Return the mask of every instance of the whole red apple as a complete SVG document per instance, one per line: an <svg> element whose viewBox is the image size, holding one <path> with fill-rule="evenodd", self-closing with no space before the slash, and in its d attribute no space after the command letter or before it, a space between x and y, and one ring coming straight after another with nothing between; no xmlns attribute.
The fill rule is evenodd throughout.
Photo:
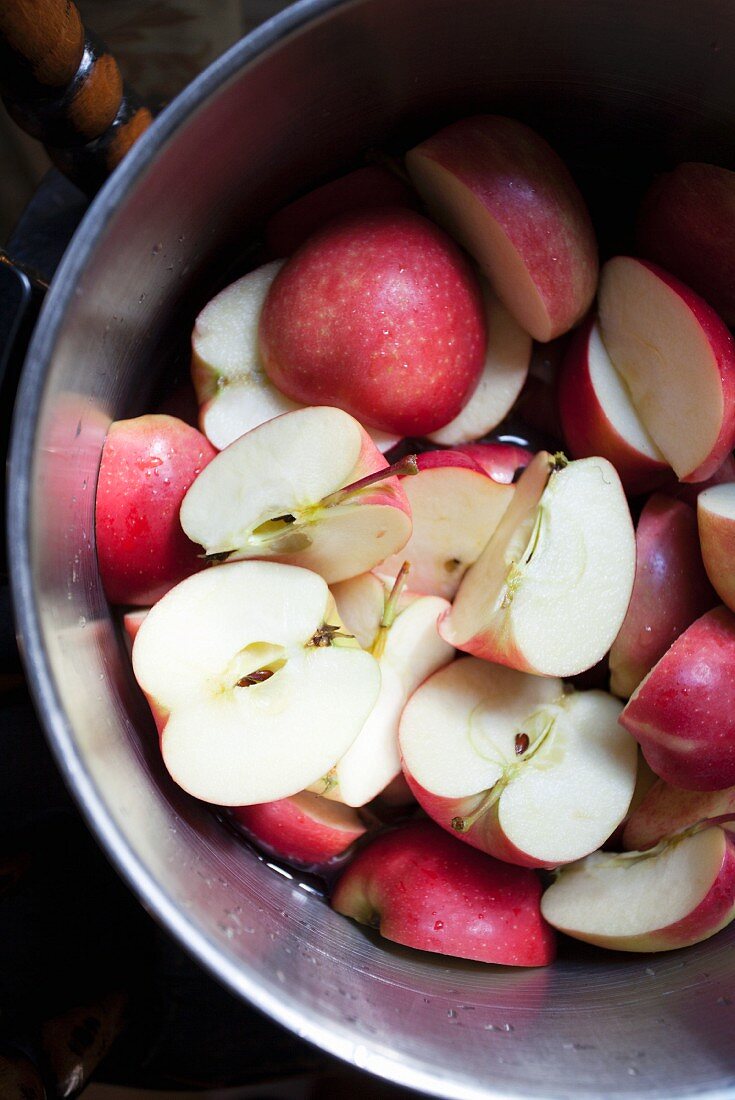
<svg viewBox="0 0 735 1100"><path fill-rule="evenodd" d="M182 421L167 415L153 414L115 422L110 426L103 448L96 498L96 535L98 562L106 595L111 603L150 606L176 584L202 567L201 549L187 538L179 523L179 507L190 485L217 452L200 432Z"/></svg>
<svg viewBox="0 0 735 1100"><path fill-rule="evenodd" d="M446 234L420 215L408 210L394 209L360 213L332 222L308 240L282 268L272 284L261 314L259 334L262 359L271 381L291 399L306 404L337 405L366 425L402 435L425 435L445 425L458 414L475 389L483 369L487 337L484 306L478 280L462 253Z"/></svg>
<svg viewBox="0 0 735 1100"><path fill-rule="evenodd" d="M419 821L379 835L356 855L338 882L332 897L332 907L342 914L379 929L383 937L414 948L478 961L520 966L542 966L551 962L555 954L555 937L540 915L541 884L532 871L501 862L458 842L431 822Z"/></svg>

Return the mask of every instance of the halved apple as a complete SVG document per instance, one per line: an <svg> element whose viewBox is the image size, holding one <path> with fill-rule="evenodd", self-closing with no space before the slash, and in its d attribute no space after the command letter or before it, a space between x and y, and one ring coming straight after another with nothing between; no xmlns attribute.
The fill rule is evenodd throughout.
<svg viewBox="0 0 735 1100"><path fill-rule="evenodd" d="M303 407L280 392L269 379L262 364L258 343L258 325L263 304L272 283L285 261L275 260L252 271L226 287L207 303L197 317L192 334L192 377L200 407L199 427L216 449L222 450L241 436L270 419ZM398 443L398 437L376 430L370 433L382 452Z"/></svg>
<svg viewBox="0 0 735 1100"><path fill-rule="evenodd" d="M633 853L595 853L578 863L562 869L557 879L543 895L540 911L551 925L573 937L602 947L624 951L647 952L670 950L692 945L710 937L730 923L735 916L735 844L721 828L712 827L690 835L673 838L656 849Z"/></svg>
<svg viewBox="0 0 735 1100"><path fill-rule="evenodd" d="M241 437L212 460L207 478L198 477L187 493L181 507L181 525L188 536L203 547L207 558L218 561L264 557L313 569L331 583L365 572L406 544L411 532L410 509L403 489L364 429L348 414L332 407L309 407L277 417Z"/></svg>
<svg viewBox="0 0 735 1100"><path fill-rule="evenodd" d="M637 760L636 742L617 724L622 705L606 693L595 691L565 694L561 680L533 676L466 657L436 672L410 697L401 720L399 741L405 775L418 802L439 825L492 856L527 867L551 867L580 858L599 847L624 818L634 790Z"/></svg>
<svg viewBox="0 0 735 1100"><path fill-rule="evenodd" d="M436 597L406 594L402 608L399 600L400 578L391 594L381 585L380 617L368 646L379 662L382 680L380 696L360 733L348 750L312 788L317 793L353 806L362 806L381 793L401 771L398 737L399 720L407 699L424 679L453 659L454 649L440 638L437 627L438 618L448 609L447 601ZM361 577L334 587L333 591L339 616L347 632L362 637L367 617L354 596L354 590L361 586L372 594L372 584L360 585ZM344 600L340 598L340 589L350 588Z"/></svg>
<svg viewBox="0 0 735 1100"><path fill-rule="evenodd" d="M613 365L603 343L596 318L590 317L572 339L563 361L559 379L558 403L564 437L570 452L576 459L601 454L614 465L626 490L634 494L645 492L661 484L669 467L638 416L625 384Z"/></svg>
<svg viewBox="0 0 735 1100"><path fill-rule="evenodd" d="M411 562L410 585L413 591L452 599L467 569L477 560L497 526L515 491L513 484L492 479L478 463L466 454L452 450L426 452L417 456L418 474L401 480L410 506L413 526L411 537L404 548L381 563L379 572L394 577L405 559Z"/></svg>
<svg viewBox="0 0 735 1100"><path fill-rule="evenodd" d="M159 728L163 761L174 780L189 793L208 802L236 806L271 801L297 794L318 778L349 748L364 724L380 693L380 671L377 661L344 635L326 582L308 570L262 561L233 563L197 574L175 587L151 609L138 631L133 648L133 670L147 697Z"/></svg>
<svg viewBox="0 0 735 1100"><path fill-rule="evenodd" d="M698 527L703 561L708 577L721 599L731 610L735 611L735 484L721 484L706 490L699 495L697 502Z"/></svg>
<svg viewBox="0 0 735 1100"><path fill-rule="evenodd" d="M624 849L644 850L658 843L666 837L703 822L716 823L728 831L735 832L735 787L717 791L689 791L674 787L659 779L648 791L637 807L631 813L625 825L622 840Z"/></svg>
<svg viewBox="0 0 735 1100"><path fill-rule="evenodd" d="M487 285L483 283L483 293L487 315L488 340L484 366L476 389L460 413L446 425L427 436L436 444L450 446L478 439L490 432L506 417L519 395L527 378L532 348L532 338L520 326Z"/></svg>
<svg viewBox="0 0 735 1100"><path fill-rule="evenodd" d="M584 315L594 297L597 275L597 248L591 221L583 199L562 160L541 136L517 120L491 115L468 117L446 127L407 153L406 163L411 179L436 219L474 256L499 297L517 321L534 339L545 342L571 328Z"/></svg>
<svg viewBox="0 0 735 1100"><path fill-rule="evenodd" d="M540 882L532 871L496 861L455 843L431 823L422 820L382 833L364 847L343 872L332 894L331 905L336 911L379 930L383 937L411 948L484 962L520 966L546 966L555 956L555 935L539 914Z"/></svg>
<svg viewBox="0 0 735 1100"><path fill-rule="evenodd" d="M682 481L695 482L709 478L735 445L735 342L723 322L705 301L665 271L646 261L620 256L609 260L602 269L599 293L599 318L602 337L613 365L622 376L641 421L663 456Z"/></svg>
<svg viewBox="0 0 735 1100"><path fill-rule="evenodd" d="M308 867L328 863L341 855L360 837L366 833L366 827L355 810L340 803L328 801L313 793L305 791L285 799L234 808L233 817L260 844L277 857Z"/></svg>
<svg viewBox="0 0 735 1100"><path fill-rule="evenodd" d="M603 458L588 458L569 463L563 456L539 452L518 480L514 496L481 556L463 577L450 614L439 624L443 638L458 648L488 660L541 675L570 677L594 666L608 650L622 624L632 592L635 567L635 539L627 502L615 468Z"/></svg>

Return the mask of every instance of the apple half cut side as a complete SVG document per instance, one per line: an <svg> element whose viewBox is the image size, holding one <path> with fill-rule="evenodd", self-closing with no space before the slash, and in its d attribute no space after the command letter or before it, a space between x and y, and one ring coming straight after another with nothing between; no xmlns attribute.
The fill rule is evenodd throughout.
<svg viewBox="0 0 735 1100"><path fill-rule="evenodd" d="M623 831L622 844L624 849L643 850L657 844L663 839L700 823L714 821L728 831L735 832L735 787L717 791L689 791L673 787L658 779L629 816ZM730 822L725 819L732 818Z"/></svg>
<svg viewBox="0 0 735 1100"><path fill-rule="evenodd" d="M520 326L484 282L483 290L487 319L488 341L483 370L476 388L461 412L450 422L428 436L431 441L443 446L450 446L479 439L491 431L507 416L517 399L527 378L532 348L532 338Z"/></svg>
<svg viewBox="0 0 735 1100"><path fill-rule="evenodd" d="M635 537L626 498L614 467L601 457L572 461L540 451L521 475L510 503L482 554L462 579L450 613L440 623L440 634L455 647L479 657L540 675L571 677L593 666L605 655L622 624L632 592L635 568Z"/></svg>
<svg viewBox="0 0 735 1100"><path fill-rule="evenodd" d="M262 307L272 283L285 261L277 260L261 266L232 283L210 300L197 317L192 334L192 378L200 407L199 427L215 448L222 450L241 436L270 419L303 407L282 394L269 379L262 364L258 342L258 327ZM369 432L381 452L388 450L399 441L399 437L376 429Z"/></svg>
<svg viewBox="0 0 735 1100"><path fill-rule="evenodd" d="M370 650L379 662L381 674L381 690L378 700L358 736L347 751L312 788L316 793L354 807L362 806L378 796L401 771L398 737L399 722L407 699L428 676L452 660L455 650L438 636L437 621L448 608L448 602L435 596L414 596L401 611L398 606L399 578L391 596L386 600L384 612ZM351 631L349 614L342 617L338 598L337 608L346 630Z"/></svg>
<svg viewBox="0 0 735 1100"><path fill-rule="evenodd" d="M341 410L327 406L303 408L268 421L231 444L213 459L208 477L196 479L183 500L180 516L185 534L202 546L209 561L267 558L312 569L331 583L365 572L405 545L411 533L410 507L397 478L360 424ZM413 468L407 459L399 469Z"/></svg>
<svg viewBox="0 0 735 1100"><path fill-rule="evenodd" d="M541 884L532 871L504 864L456 843L431 822L414 822L377 836L358 852L338 881L330 901L334 910L380 931L381 936L399 944L429 952L488 963L531 967L548 965L555 957L555 940L553 932L539 914Z"/></svg>
<svg viewBox="0 0 735 1100"><path fill-rule="evenodd" d="M527 867L553 867L576 860L598 848L624 819L633 795L637 763L637 744L618 724L622 704L600 691L565 694L561 680L538 677L466 657L433 674L411 697L402 716L399 737L404 773L419 804L440 826L492 856Z"/></svg>
<svg viewBox="0 0 735 1100"><path fill-rule="evenodd" d="M622 256L609 260L602 268L599 293L599 320L603 341L613 364L622 377L640 419L662 455L683 482L705 481L721 464L735 445L735 342L723 322L705 301L668 273L648 262Z"/></svg>
<svg viewBox="0 0 735 1100"><path fill-rule="evenodd" d="M412 180L435 218L473 255L501 301L523 329L538 341L546 342L572 328L589 308L595 293L597 278L597 248L592 224L583 199L563 161L540 135L516 120L492 115L465 118L443 129L407 153L406 165Z"/></svg>
<svg viewBox="0 0 735 1100"><path fill-rule="evenodd" d="M356 811L340 803L328 801L307 790L288 798L254 805L233 808L232 815L236 822L245 828L250 836L271 854L304 867L314 867L328 863L342 855L366 832L366 827Z"/></svg>
<svg viewBox="0 0 735 1100"><path fill-rule="evenodd" d="M649 765L658 776L673 786L689 790L722 790L735 784L735 614L721 606L705 613L684 631L638 686L623 711L620 721L638 741Z"/></svg>
<svg viewBox="0 0 735 1100"><path fill-rule="evenodd" d="M402 479L401 483L410 506L413 526L410 539L400 552L387 558L379 567L380 574L396 576L404 560L410 561L410 584L413 591L452 600L467 569L477 560L497 526L515 491L514 485L492 479L477 462L466 454L451 450L425 452L417 456L418 474Z"/></svg>
<svg viewBox="0 0 735 1100"><path fill-rule="evenodd" d="M639 418L625 384L613 365L602 341L598 323L591 316L573 337L563 360L559 378L558 404L564 438L573 457L578 458L601 455L614 465L627 492L634 494L646 492L660 485L670 469Z"/></svg>
<svg viewBox="0 0 735 1100"><path fill-rule="evenodd" d="M653 494L641 511L636 532L636 572L632 595L626 617L609 653L610 688L613 693L627 700L644 677L688 626L718 602L705 572L700 549L695 511L689 505L661 494Z"/></svg>
<svg viewBox="0 0 735 1100"><path fill-rule="evenodd" d="M357 737L380 693L380 671L377 661L343 634L332 598L324 581L314 573L295 567L260 561L235 563L201 572L178 585L151 609L137 633L132 654L134 675L147 697L159 730L164 764L174 780L193 796L220 805L236 806L273 801L299 793L327 771Z"/></svg>
<svg viewBox="0 0 735 1100"><path fill-rule="evenodd" d="M702 556L707 575L718 595L731 611L735 609L735 484L721 484L706 490L699 495L697 502L698 529Z"/></svg>
<svg viewBox="0 0 735 1100"><path fill-rule="evenodd" d="M735 916L735 846L726 832L716 826L688 835L676 837L647 852L595 853L578 863L561 869L556 880L545 892L541 905L543 915L552 926L572 937L598 946L621 951L652 952L683 948L705 940L729 924Z"/></svg>

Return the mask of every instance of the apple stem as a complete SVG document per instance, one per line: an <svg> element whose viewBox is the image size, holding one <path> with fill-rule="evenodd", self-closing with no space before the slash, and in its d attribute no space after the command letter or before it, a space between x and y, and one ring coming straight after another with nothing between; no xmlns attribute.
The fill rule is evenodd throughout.
<svg viewBox="0 0 735 1100"><path fill-rule="evenodd" d="M418 473L417 457L414 453L401 459L389 466L364 477L324 497L320 502L321 507L330 507L343 502L344 499L394 476L410 476Z"/></svg>
<svg viewBox="0 0 735 1100"><path fill-rule="evenodd" d="M380 624L370 650L375 659L380 659L383 655L389 631L395 620L398 609L398 602L410 569L409 561L404 561L396 577L389 595L384 605L384 609Z"/></svg>
<svg viewBox="0 0 735 1100"><path fill-rule="evenodd" d="M339 626L326 623L319 627L307 644L308 647L319 648L325 648L333 645L335 638L354 639L354 636L341 631Z"/></svg>
<svg viewBox="0 0 735 1100"><path fill-rule="evenodd" d="M569 465L569 460L563 452L559 451L554 454L551 458L550 464L552 473L562 470Z"/></svg>
<svg viewBox="0 0 735 1100"><path fill-rule="evenodd" d="M504 775L484 795L473 812L465 816L457 816L451 819L451 829L461 833L467 833L482 816L498 802L508 782L509 777Z"/></svg>

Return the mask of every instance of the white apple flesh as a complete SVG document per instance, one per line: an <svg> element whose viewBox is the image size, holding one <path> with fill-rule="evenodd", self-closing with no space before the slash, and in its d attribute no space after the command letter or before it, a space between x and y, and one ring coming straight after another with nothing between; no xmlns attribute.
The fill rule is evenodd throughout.
<svg viewBox="0 0 735 1100"><path fill-rule="evenodd" d="M599 296L599 318L602 337L613 365L623 378L640 419L663 456L683 482L705 481L720 465L735 445L735 344L727 328L711 308L690 289L653 264L621 255L606 262L601 274Z"/></svg>
<svg viewBox="0 0 735 1100"><path fill-rule="evenodd" d="M183 529L214 561L265 558L314 569L330 583L363 573L405 545L411 533L410 508L397 477L388 477L369 487L361 487L341 495L339 491L389 467L364 430L350 415L332 407L304 408L269 421L234 442L211 461L209 477L196 479L183 501L180 515Z"/></svg>
<svg viewBox="0 0 735 1100"><path fill-rule="evenodd" d="M635 569L635 538L627 501L614 466L599 457L570 462L540 451L518 480L512 500L481 556L463 577L450 614L439 624L442 636L456 647L484 659L540 675L571 677L595 665L609 649L623 621L631 595Z"/></svg>
<svg viewBox="0 0 735 1100"><path fill-rule="evenodd" d="M698 496L697 503L698 530L704 566L710 581L722 600L731 611L735 611L735 484L725 483L707 489Z"/></svg>
<svg viewBox="0 0 735 1100"><path fill-rule="evenodd" d="M250 272L223 289L199 312L192 334L192 377L200 407L199 428L217 449L221 450L252 429L273 418L302 407L278 391L265 372L258 347L258 327L263 304L272 283L285 261L275 260ZM369 432L380 450L388 450L398 442L399 437L376 430Z"/></svg>
<svg viewBox="0 0 735 1100"><path fill-rule="evenodd" d="M428 436L433 442L445 446L451 446L476 440L493 430L507 415L515 403L527 379L532 349L532 339L484 282L483 293L487 317L488 340L484 366L477 387L460 413L446 425Z"/></svg>
<svg viewBox="0 0 735 1100"><path fill-rule="evenodd" d="M221 805L238 806L286 798L308 787L345 753L359 733L381 691L378 662L343 635L330 592L320 576L303 569L263 561L241 562L206 570L179 584L152 608L139 629L133 647L133 670L149 701L160 733L163 760L174 781L195 797Z"/></svg>
<svg viewBox="0 0 735 1100"><path fill-rule="evenodd" d="M418 474L401 480L410 506L413 526L411 537L400 552L389 557L380 566L381 575L395 576L405 559L411 564L410 584L413 591L452 600L465 573L481 554L507 508L515 490L514 485L494 480L473 458L460 452L448 450L423 453L417 457Z"/></svg>
<svg viewBox="0 0 735 1100"><path fill-rule="evenodd" d="M645 853L595 853L578 863L562 869L556 882L549 887L542 898L541 913L552 926L575 938L603 947L622 951L653 952L686 947L708 938L726 926L735 916L735 844L721 828L711 827L688 836L683 835Z"/></svg>
<svg viewBox="0 0 735 1100"><path fill-rule="evenodd" d="M561 680L537 677L467 657L435 673L411 696L401 720L400 743L404 772L417 801L438 824L490 855L527 867L552 867L575 860L597 849L623 820L633 795L637 762L637 743L617 724L622 704L600 691L565 694Z"/></svg>
<svg viewBox="0 0 735 1100"><path fill-rule="evenodd" d="M448 609L448 601L432 596L407 595L405 604L392 621L385 615L390 594L385 590L385 597L381 601L381 615L369 645L379 662L382 677L380 696L360 733L347 752L312 788L317 793L355 807L362 806L380 794L401 771L398 737L399 722L407 699L425 679L452 659L455 650L440 638L437 627L438 618ZM334 587L338 613L346 631L361 636L364 616L358 612L353 621L354 600L340 601L338 586ZM390 624L381 630L381 622Z"/></svg>

